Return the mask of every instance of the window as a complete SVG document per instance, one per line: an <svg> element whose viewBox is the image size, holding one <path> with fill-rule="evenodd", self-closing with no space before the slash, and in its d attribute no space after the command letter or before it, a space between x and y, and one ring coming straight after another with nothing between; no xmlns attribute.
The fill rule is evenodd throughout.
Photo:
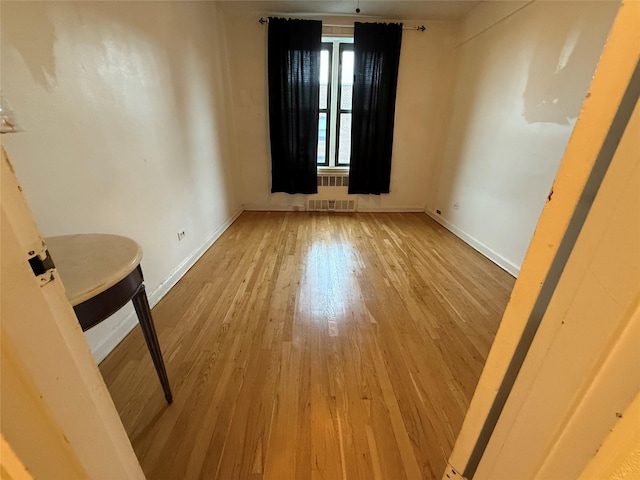
<svg viewBox="0 0 640 480"><path fill-rule="evenodd" d="M351 134L351 117L354 67L353 38L323 38L321 57L320 80L320 99L318 149L317 164L321 166L334 167L348 166L350 162Z"/></svg>

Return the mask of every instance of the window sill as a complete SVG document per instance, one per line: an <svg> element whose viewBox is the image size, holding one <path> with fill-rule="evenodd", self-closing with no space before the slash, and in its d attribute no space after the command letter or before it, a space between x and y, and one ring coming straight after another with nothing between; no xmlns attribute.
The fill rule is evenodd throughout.
<svg viewBox="0 0 640 480"><path fill-rule="evenodd" d="M320 174L348 174L349 172L349 167L347 166L331 167L323 166L319 166L321 167L317 167L317 173Z"/></svg>

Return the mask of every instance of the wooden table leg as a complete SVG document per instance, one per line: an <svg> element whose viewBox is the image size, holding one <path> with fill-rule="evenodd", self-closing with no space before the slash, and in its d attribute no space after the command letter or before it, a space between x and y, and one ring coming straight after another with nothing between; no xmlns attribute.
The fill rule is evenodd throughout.
<svg viewBox="0 0 640 480"><path fill-rule="evenodd" d="M141 284L137 292L132 299L144 336L160 381L163 389L166 401L170 404L172 403L172 395L161 351L151 313L144 284Z"/></svg>

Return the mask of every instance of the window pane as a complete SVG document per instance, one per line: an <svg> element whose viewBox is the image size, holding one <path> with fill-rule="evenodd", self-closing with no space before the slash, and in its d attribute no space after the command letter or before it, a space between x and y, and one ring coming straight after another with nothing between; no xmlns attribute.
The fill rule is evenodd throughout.
<svg viewBox="0 0 640 480"><path fill-rule="evenodd" d="M322 49L320 57L320 109L326 109L328 100L329 74L329 51Z"/></svg>
<svg viewBox="0 0 640 480"><path fill-rule="evenodd" d="M319 113L319 122L318 143L317 164L326 164L326 151L327 117L327 113Z"/></svg>
<svg viewBox="0 0 640 480"><path fill-rule="evenodd" d="M354 79L354 51L343 51L342 54L341 77L340 81L341 85L341 91L340 108L343 110L351 110L352 106L353 78Z"/></svg>
<svg viewBox="0 0 640 480"><path fill-rule="evenodd" d="M339 144L338 149L338 164L350 164L351 129L351 113L340 113L340 120Z"/></svg>

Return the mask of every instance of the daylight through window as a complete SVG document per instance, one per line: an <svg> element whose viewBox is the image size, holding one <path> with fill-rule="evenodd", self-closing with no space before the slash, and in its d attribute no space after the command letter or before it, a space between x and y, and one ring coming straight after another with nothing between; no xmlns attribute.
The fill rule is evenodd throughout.
<svg viewBox="0 0 640 480"><path fill-rule="evenodd" d="M354 72L354 67L353 38L323 38L321 57L320 80L320 97L318 149L317 162L319 166L336 167L350 165L352 100Z"/></svg>

